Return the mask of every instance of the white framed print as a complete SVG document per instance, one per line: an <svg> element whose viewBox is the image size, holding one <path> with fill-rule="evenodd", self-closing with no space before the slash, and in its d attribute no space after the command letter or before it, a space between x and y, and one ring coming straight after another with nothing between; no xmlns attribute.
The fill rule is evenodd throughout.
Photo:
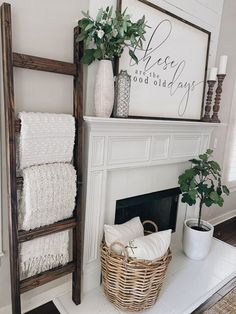
<svg viewBox="0 0 236 314"><path fill-rule="evenodd" d="M125 49L121 57L118 61L117 67L118 71L122 70L126 70L131 76L130 107L129 112L129 117L145 117L166 119L201 120L204 98L210 38L211 34L210 32L163 9L151 2L144 0L118 0L118 8L122 11L127 8L127 14L131 14L131 20L136 20L145 15L147 25L143 49L136 49L135 53L139 61L137 65L129 55L128 50Z"/></svg>

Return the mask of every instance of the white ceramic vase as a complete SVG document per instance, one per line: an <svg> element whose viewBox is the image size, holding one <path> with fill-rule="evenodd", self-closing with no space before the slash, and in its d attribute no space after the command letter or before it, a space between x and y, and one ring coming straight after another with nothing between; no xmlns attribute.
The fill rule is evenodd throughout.
<svg viewBox="0 0 236 314"><path fill-rule="evenodd" d="M185 220L184 224L183 241L183 248L184 252L190 259L197 260L201 260L205 258L208 254L210 250L211 246L214 228L211 224L207 222L202 220L202 224L206 227L207 231L202 231L196 230L191 228L191 226L197 226L198 220L193 218Z"/></svg>
<svg viewBox="0 0 236 314"><path fill-rule="evenodd" d="M98 117L110 117L111 115L114 103L114 78L113 74L112 61L108 60L102 60L100 61L99 62L97 72L95 80L94 103L95 103L95 115Z"/></svg>

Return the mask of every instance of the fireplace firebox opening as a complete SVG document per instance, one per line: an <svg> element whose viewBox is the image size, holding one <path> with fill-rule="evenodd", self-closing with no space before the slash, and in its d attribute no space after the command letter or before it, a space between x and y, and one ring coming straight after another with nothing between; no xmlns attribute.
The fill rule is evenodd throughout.
<svg viewBox="0 0 236 314"><path fill-rule="evenodd" d="M178 207L178 202L180 193L181 193L179 188L174 188L141 195L140 195L119 200L116 201L115 224L121 224L135 217L139 216L142 222L146 220L151 220L156 223L158 227L158 231L172 229L172 232L175 232L176 228L176 223Z"/></svg>

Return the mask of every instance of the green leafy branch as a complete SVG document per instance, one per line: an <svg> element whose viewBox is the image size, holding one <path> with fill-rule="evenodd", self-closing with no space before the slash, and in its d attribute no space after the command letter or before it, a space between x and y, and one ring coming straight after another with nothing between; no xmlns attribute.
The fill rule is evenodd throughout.
<svg viewBox="0 0 236 314"><path fill-rule="evenodd" d="M145 41L145 28L147 27L144 16L136 22L132 22L129 14L126 14L127 9L122 12L116 11L113 15L113 8L108 6L105 10L101 9L98 12L95 20L87 13L83 12L84 18L79 21L78 24L80 28L80 33L77 38L77 42L84 41L85 43L85 50L81 62L85 64L90 64L95 60L107 59L112 60L116 57L120 57L126 46L129 50L129 56L138 64L138 59L134 51L138 48L143 49L143 41Z"/></svg>

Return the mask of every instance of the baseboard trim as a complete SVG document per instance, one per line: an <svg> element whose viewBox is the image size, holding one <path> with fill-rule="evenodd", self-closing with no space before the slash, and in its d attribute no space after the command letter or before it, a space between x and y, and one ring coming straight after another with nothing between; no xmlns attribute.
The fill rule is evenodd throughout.
<svg viewBox="0 0 236 314"><path fill-rule="evenodd" d="M214 226L218 225L219 224L236 216L236 209L234 210L233 210L229 212L227 212L224 214L214 218L208 221L210 223Z"/></svg>

